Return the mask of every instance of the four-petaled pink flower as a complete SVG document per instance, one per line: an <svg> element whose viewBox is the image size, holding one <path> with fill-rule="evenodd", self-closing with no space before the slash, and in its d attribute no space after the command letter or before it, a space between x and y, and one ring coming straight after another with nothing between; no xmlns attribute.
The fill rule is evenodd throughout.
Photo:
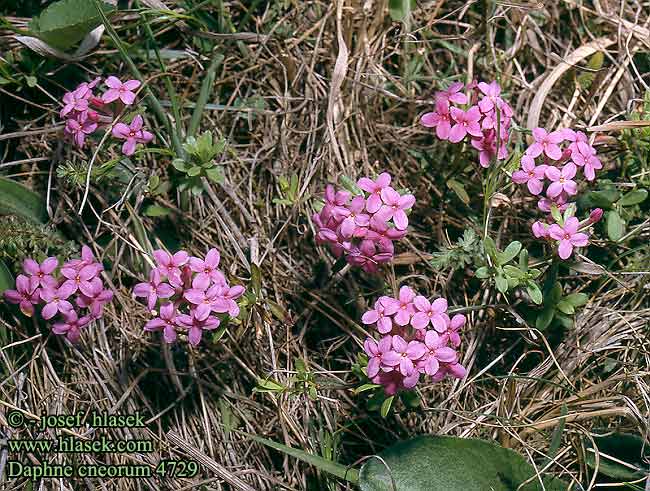
<svg viewBox="0 0 650 491"><path fill-rule="evenodd" d="M80 318L75 310L70 310L64 313L64 322L54 323L51 331L58 335L65 335L70 342L75 343L80 339L80 330L90 322L91 318L88 316L84 316Z"/></svg>
<svg viewBox="0 0 650 491"><path fill-rule="evenodd" d="M423 296L419 295L414 298L414 304L417 311L413 316L411 323L414 328L422 330L427 328L430 323L435 330L441 333L445 331L447 327L447 318L446 313L448 305L447 300L443 298L439 298L431 302Z"/></svg>
<svg viewBox="0 0 650 491"><path fill-rule="evenodd" d="M596 150L585 142L579 141L575 143L576 151L572 152L571 157L573 162L578 166L583 167L583 171L587 180L592 182L595 178L595 171L603 168L601 161L596 155Z"/></svg>
<svg viewBox="0 0 650 491"><path fill-rule="evenodd" d="M558 251L559 256L564 260L568 259L571 255L573 251L573 247L582 247L588 245L588 235L584 233L578 232L580 225L579 220L575 217L569 217L561 227L559 224L554 224L549 227L549 236L559 242Z"/></svg>
<svg viewBox="0 0 650 491"><path fill-rule="evenodd" d="M392 336L388 335L381 338L378 344L373 338L367 338L364 344L364 349L369 358L367 369L368 378L374 378L382 368L385 371L393 369L391 368L399 363L399 355L392 350Z"/></svg>
<svg viewBox="0 0 650 491"><path fill-rule="evenodd" d="M90 317L96 319L102 316L103 312L103 306L111 301L113 297L113 292L108 289L104 289L104 286L100 278L95 278L90 281L93 294L88 296L84 294L77 297L76 302L77 306L83 308L88 308L90 312Z"/></svg>
<svg viewBox="0 0 650 491"><path fill-rule="evenodd" d="M60 112L62 118L74 111L81 112L87 111L89 107L88 94L88 87L81 86L74 91L65 93L63 97L64 106Z"/></svg>
<svg viewBox="0 0 650 491"><path fill-rule="evenodd" d="M465 85L461 82L455 82L446 89L435 94L436 101L444 101L447 105L451 103L462 104L460 105L467 104L468 100L466 95L462 91Z"/></svg>
<svg viewBox="0 0 650 491"><path fill-rule="evenodd" d="M431 376L435 375L439 370L440 366L440 362L446 362L450 363L455 361L457 357L456 353L452 348L447 346L447 340L435 331L431 330L426 333L423 346L426 356L419 364L419 370L424 373Z"/></svg>
<svg viewBox="0 0 650 491"><path fill-rule="evenodd" d="M169 302L162 305L160 308L159 316L148 321L144 328L147 331L152 331L163 330L163 337L166 342L171 344L176 340L177 336L176 328L179 326L176 319L176 308L173 303Z"/></svg>
<svg viewBox="0 0 650 491"><path fill-rule="evenodd" d="M362 323L368 325L373 324L377 324L378 331L383 334L389 333L392 329L392 321L390 317L397 312L398 307L394 302L390 302L390 297L381 297L375 302L374 309L370 310L363 314L362 319Z"/></svg>
<svg viewBox="0 0 650 491"><path fill-rule="evenodd" d="M543 223L539 221L535 221L537 222L534 222L531 228L532 228L533 235L537 238L548 238L549 236L548 225Z"/></svg>
<svg viewBox="0 0 650 491"><path fill-rule="evenodd" d="M559 196L564 192L569 195L573 195L577 194L577 183L572 179L576 174L576 166L571 161L563 166L561 170L554 166L549 165L546 169L546 176L552 181L547 190L547 196L550 198L555 198Z"/></svg>
<svg viewBox="0 0 650 491"><path fill-rule="evenodd" d="M384 364L389 365L399 366L399 370L402 375L407 376L411 375L415 368L414 362L423 356L427 350L424 344L419 341L413 340L408 342L398 335L392 336L392 349L399 356L395 359L386 360L384 356Z"/></svg>
<svg viewBox="0 0 650 491"><path fill-rule="evenodd" d="M78 147L83 147L86 136L93 133L97 129L98 125L95 121L92 120L85 114L77 119L69 119L66 121L66 125L64 129L64 133L70 136Z"/></svg>
<svg viewBox="0 0 650 491"><path fill-rule="evenodd" d="M456 123L452 127L449 134L449 141L453 143L458 143L468 134L475 137L482 137L482 131L479 122L481 115L480 109L476 106L472 106L471 108L465 111L455 107L450 107L450 112L453 119Z"/></svg>
<svg viewBox="0 0 650 491"><path fill-rule="evenodd" d="M448 102L444 100L437 100L435 106L435 111L423 114L420 121L423 126L431 128L436 127L436 136L443 141L449 139L451 128L451 116Z"/></svg>
<svg viewBox="0 0 650 491"><path fill-rule="evenodd" d="M118 123L113 127L112 134L115 138L126 140L122 147L122 151L125 155L129 156L134 154L137 143L148 143L153 139L153 135L150 131L143 130L143 119L141 115L136 115L130 124Z"/></svg>
<svg viewBox="0 0 650 491"><path fill-rule="evenodd" d="M92 296L93 292L92 286L90 282L94 277L96 277L99 271L97 265L88 265L80 268L70 267L69 266L61 268L61 273L67 280L62 284L65 285L71 290L71 294L76 292L77 290L81 291L84 295Z"/></svg>
<svg viewBox="0 0 650 491"><path fill-rule="evenodd" d="M26 259L23 263L23 270L30 276L30 280L33 287L55 288L59 282L52 276L52 274L58 266L58 260L54 257L49 257L40 264L31 258Z"/></svg>
<svg viewBox="0 0 650 491"><path fill-rule="evenodd" d="M188 253L184 251L178 251L173 256L161 249L152 252L156 262L157 268L161 275L167 276L171 285L177 287L182 285L181 272L180 267L186 264L189 259Z"/></svg>
<svg viewBox="0 0 650 491"><path fill-rule="evenodd" d="M34 312L34 305L38 304L40 299L37 287L27 276L21 274L16 277L16 290L6 290L4 293L5 298L11 303L15 304L19 304L19 307L23 314L31 317Z"/></svg>
<svg viewBox="0 0 650 491"><path fill-rule="evenodd" d="M366 203L364 196L357 196L352 199L347 210L347 215L340 225L340 229L341 235L345 238L349 238L353 236L358 227L367 227L370 222L370 215L363 213Z"/></svg>
<svg viewBox="0 0 650 491"><path fill-rule="evenodd" d="M496 81L492 81L490 84L483 82L478 83L478 89L486 96L477 103L482 113L487 113L492 111L496 108L501 109L499 105L501 90L500 86Z"/></svg>
<svg viewBox="0 0 650 491"><path fill-rule="evenodd" d="M398 326L405 326L409 324L413 315L415 312L413 301L416 295L414 291L407 286L402 286L399 291L398 298L396 299L388 298L383 302L393 304L396 309L393 319Z"/></svg>
<svg viewBox="0 0 650 491"><path fill-rule="evenodd" d="M214 316L208 316L205 318L198 318L195 311L192 311L190 315L186 314L179 314L176 318L177 322L180 326L189 329L188 336L188 340L193 346L197 346L201 342L203 331L206 330L215 330L220 324L220 320Z"/></svg>
<svg viewBox="0 0 650 491"><path fill-rule="evenodd" d="M149 282L138 283L133 290L134 296L139 297L143 297L147 299L147 305L149 310L153 310L157 302L158 298L169 298L175 293L175 289L170 285L162 281L161 275L159 269L153 269L150 274Z"/></svg>
<svg viewBox="0 0 650 491"><path fill-rule="evenodd" d="M461 314L455 314L451 319L447 327L447 331L442 334L442 336L444 343L449 342L452 346L456 348L460 346L461 340L459 332L465 324L466 320L465 316Z"/></svg>
<svg viewBox="0 0 650 491"><path fill-rule="evenodd" d="M535 141L525 152L533 158L537 157L543 153L549 158L553 160L560 160L562 156L562 151L558 144L562 142L564 138L564 135L562 131L557 131L549 133L544 128L536 128L532 130L533 137Z"/></svg>
<svg viewBox="0 0 650 491"><path fill-rule="evenodd" d="M545 165L536 166L533 158L528 155L523 155L521 159L521 170L513 172L512 177L513 182L520 184L526 183L529 190L533 195L538 195L542 192L544 184L543 183L547 166Z"/></svg>
<svg viewBox="0 0 650 491"><path fill-rule="evenodd" d="M381 192L381 197L384 204L377 213L377 215L381 220L386 221L392 218L398 230L405 230L408 226L408 218L404 210L407 210L411 208L415 202L415 197L411 194L401 195L391 187L386 187Z"/></svg>
<svg viewBox="0 0 650 491"><path fill-rule="evenodd" d="M207 252L205 259L201 259L196 257L189 258L189 264L192 271L198 273L194 279L202 283L211 281L217 284L225 285L226 281L224 275L217 269L220 261L220 255L217 249L213 248Z"/></svg>
<svg viewBox="0 0 650 491"><path fill-rule="evenodd" d="M73 309L72 304L67 299L78 289L73 282L65 281L60 287L52 289L48 288L45 288L40 291L40 297L46 304L43 308L41 314L44 319L48 320L55 316L59 312L63 314Z"/></svg>
<svg viewBox="0 0 650 491"><path fill-rule="evenodd" d="M103 94L102 99L104 103L110 103L118 99L119 99L126 105L130 105L134 103L136 95L133 91L139 88L141 84L138 80L129 80L123 83L115 76L109 76L105 82L109 89Z"/></svg>
<svg viewBox="0 0 650 491"><path fill-rule="evenodd" d="M357 186L364 191L370 194L367 200L366 209L370 214L375 213L382 207L381 191L391 184L391 175L385 172L380 174L375 181L366 177L360 178L357 183Z"/></svg>

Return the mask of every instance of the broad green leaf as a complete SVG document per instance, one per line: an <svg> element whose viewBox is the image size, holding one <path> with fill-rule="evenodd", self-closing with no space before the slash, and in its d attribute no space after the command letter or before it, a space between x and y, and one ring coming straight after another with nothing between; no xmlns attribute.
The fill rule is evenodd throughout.
<svg viewBox="0 0 650 491"><path fill-rule="evenodd" d="M201 173L201 169L202 170L200 166L193 166L192 168L191 166L187 172L187 175L193 177L197 176Z"/></svg>
<svg viewBox="0 0 650 491"><path fill-rule="evenodd" d="M0 176L0 215L7 214L18 215L33 222L40 223L47 223L48 217L44 201L40 196L32 191L28 188L12 180Z"/></svg>
<svg viewBox="0 0 650 491"><path fill-rule="evenodd" d="M499 254L499 258L500 264L504 264L512 260L518 255L522 248L522 244L518 241L512 241L506 248L503 252Z"/></svg>
<svg viewBox="0 0 650 491"><path fill-rule="evenodd" d="M57 48L64 50L74 45L83 39L88 33L101 24L101 17L92 0L59 0L42 11L38 17L33 18L29 24L29 29L38 37L47 43ZM107 13L116 8L106 3L101 2L102 9Z"/></svg>
<svg viewBox="0 0 650 491"><path fill-rule="evenodd" d="M488 267L485 266L478 268L475 273L475 276L480 279L484 279L489 277L489 271Z"/></svg>
<svg viewBox="0 0 650 491"><path fill-rule="evenodd" d="M496 261L497 257L497 250L496 245L494 241L491 237L487 236L483 241L484 248L486 253L495 261Z"/></svg>
<svg viewBox="0 0 650 491"><path fill-rule="evenodd" d="M416 6L415 0L389 0L389 12L392 20L398 22L407 22L410 17L412 11Z"/></svg>
<svg viewBox="0 0 650 491"><path fill-rule="evenodd" d="M503 276L499 274L498 273L495 277L495 281L497 288L501 293L505 294L508 290L508 283L507 279Z"/></svg>
<svg viewBox="0 0 650 491"><path fill-rule="evenodd" d="M533 282L529 282L526 289L533 302L538 305L542 304L543 298L542 292L538 285Z"/></svg>
<svg viewBox="0 0 650 491"><path fill-rule="evenodd" d="M613 241L617 241L624 235L625 227L625 223L617 212L612 210L607 213L607 230L609 238Z"/></svg>
<svg viewBox="0 0 650 491"><path fill-rule="evenodd" d="M462 183L453 179L449 179L446 184L449 188L453 191L464 204L469 204L470 198Z"/></svg>
<svg viewBox="0 0 650 491"><path fill-rule="evenodd" d="M611 208L613 203L619 199L620 193L613 189L608 190L594 191L586 194L584 199L584 203L588 208L595 207L599 207L607 209Z"/></svg>
<svg viewBox="0 0 650 491"><path fill-rule="evenodd" d="M178 170L184 173L188 173L187 172L191 167L191 165L186 162L182 159L175 159L172 161L172 165Z"/></svg>
<svg viewBox="0 0 650 491"><path fill-rule="evenodd" d="M646 200L649 192L645 189L638 189L630 191L626 194L620 199L618 203L622 206L630 206L638 204Z"/></svg>
<svg viewBox="0 0 650 491"><path fill-rule="evenodd" d="M354 484L358 483L358 477L359 473L356 469L347 467L345 465L331 461L320 456L308 453L304 450L293 448L283 444L254 435L246 434L249 438L264 445L282 452L288 455L296 458L313 466L320 470L328 473Z"/></svg>
<svg viewBox="0 0 650 491"><path fill-rule="evenodd" d="M218 184L221 184L225 182L225 177L223 171L221 167L216 166L211 168L210 168L205 171L206 176L212 181Z"/></svg>
<svg viewBox="0 0 650 491"><path fill-rule="evenodd" d="M4 262L0 259L0 295L1 297L5 290L14 289L15 285L15 281L10 271Z"/></svg>
<svg viewBox="0 0 650 491"><path fill-rule="evenodd" d="M564 300L568 302L575 307L583 306L588 302L589 298L588 294L580 293L573 293L566 296Z"/></svg>
<svg viewBox="0 0 650 491"><path fill-rule="evenodd" d="M560 300L562 296L562 287L560 283L556 282L549 293L548 303L552 305L553 305L557 304Z"/></svg>
<svg viewBox="0 0 650 491"><path fill-rule="evenodd" d="M368 459L359 472L359 484L361 491L539 491L543 489L534 469L520 454L487 441L443 436L422 436L398 443L381 452L379 456L382 460L375 458ZM560 480L546 476L543 480L546 491L566 491L568 485ZM525 486L521 484L531 479Z"/></svg>
<svg viewBox="0 0 650 491"><path fill-rule="evenodd" d="M574 306L570 303L564 300L562 300L556 305L557 309L565 314L569 315L573 315L575 312Z"/></svg>
<svg viewBox="0 0 650 491"><path fill-rule="evenodd" d="M595 470L596 462L595 450L599 452L599 472L614 479L626 481L633 481L647 476L650 468L646 461L650 455L648 446L640 436L634 434L617 433L593 438L598 449L594 449L590 440L585 439L586 453L586 464ZM627 463L627 465L615 461L616 460Z"/></svg>
<svg viewBox="0 0 650 491"><path fill-rule="evenodd" d="M158 217L165 216L169 215L172 211L171 209L157 205L152 204L145 207L143 211L144 215L151 217Z"/></svg>
<svg viewBox="0 0 650 491"><path fill-rule="evenodd" d="M270 379L261 379L261 378L257 380L257 386L253 389L255 393L256 392L282 392L287 389L282 385Z"/></svg>
<svg viewBox="0 0 650 491"><path fill-rule="evenodd" d="M536 328L542 331L546 329L551 323L555 315L555 305L547 305L542 311L538 313L535 324Z"/></svg>

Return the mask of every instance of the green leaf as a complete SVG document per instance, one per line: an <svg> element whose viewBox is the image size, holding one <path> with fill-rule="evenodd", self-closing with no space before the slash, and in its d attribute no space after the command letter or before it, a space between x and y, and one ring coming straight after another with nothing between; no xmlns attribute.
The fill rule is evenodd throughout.
<svg viewBox="0 0 650 491"><path fill-rule="evenodd" d="M614 189L606 190L596 191L590 192L585 195L585 204L587 208L595 207L599 207L607 209L611 208L612 204L620 197L620 193Z"/></svg>
<svg viewBox="0 0 650 491"><path fill-rule="evenodd" d="M470 201L470 198L462 183L453 179L449 179L446 184L449 188L453 191L464 204L468 205Z"/></svg>
<svg viewBox="0 0 650 491"><path fill-rule="evenodd" d="M181 172L186 173L191 167L191 165L186 162L182 159L173 159L172 164L175 168Z"/></svg>
<svg viewBox="0 0 650 491"><path fill-rule="evenodd" d="M410 17L412 11L416 6L415 0L389 0L389 12L392 20L398 22L407 22Z"/></svg>
<svg viewBox="0 0 650 491"><path fill-rule="evenodd" d="M535 324L536 328L542 331L546 329L551 323L555 315L556 310L554 305L548 305L538 314L536 320Z"/></svg>
<svg viewBox="0 0 650 491"><path fill-rule="evenodd" d="M283 444L254 435L246 434L249 438L264 445L282 452L288 455L296 458L313 466L320 470L328 473L354 484L358 482L359 472L353 468L349 468L342 464L331 461L320 456L308 453L304 450L293 448Z"/></svg>
<svg viewBox="0 0 650 491"><path fill-rule="evenodd" d="M483 241L483 243L485 251L490 257L492 259L496 262L497 256L497 250L496 245L494 241L491 237L487 236Z"/></svg>
<svg viewBox="0 0 650 491"><path fill-rule="evenodd" d="M172 211L171 209L157 205L152 204L145 207L143 211L144 215L151 217L158 217L165 216L169 215Z"/></svg>
<svg viewBox="0 0 650 491"><path fill-rule="evenodd" d="M565 314L569 315L573 315L575 312L574 306L570 303L564 300L559 301L556 306L559 311Z"/></svg>
<svg viewBox="0 0 650 491"><path fill-rule="evenodd" d="M261 293L262 281L261 272L258 266L254 264L251 264L251 286L254 293L257 299L261 298Z"/></svg>
<svg viewBox="0 0 650 491"><path fill-rule="evenodd" d="M582 293L573 293L568 295L563 299L567 302L570 303L573 307L577 307L585 305L589 299L589 295Z"/></svg>
<svg viewBox="0 0 650 491"><path fill-rule="evenodd" d="M257 386L253 389L255 393L256 392L282 392L286 390L286 387L278 383L271 379L261 379L261 378L257 380Z"/></svg>
<svg viewBox="0 0 650 491"><path fill-rule="evenodd" d="M525 273L517 267L512 265L507 265L503 267L503 269L507 276L516 279L520 279L527 275Z"/></svg>
<svg viewBox="0 0 650 491"><path fill-rule="evenodd" d="M339 179L342 185L345 189L353 194L353 196L359 195L363 195L363 191L357 186L356 182L347 176L343 175Z"/></svg>
<svg viewBox="0 0 650 491"><path fill-rule="evenodd" d="M538 285L530 280L527 285L526 289L533 302L538 305L542 304L543 298L542 292Z"/></svg>
<svg viewBox="0 0 650 491"><path fill-rule="evenodd" d="M498 273L495 277L495 281L497 288L501 293L505 294L508 290L508 283L507 279L503 276L499 274Z"/></svg>
<svg viewBox="0 0 650 491"><path fill-rule="evenodd" d="M382 404L381 406L380 413L383 418L386 418L390 411L393 403L394 399L395 396L391 396L387 398L386 398Z"/></svg>
<svg viewBox="0 0 650 491"><path fill-rule="evenodd" d="M187 171L187 175L193 177L197 176L201 173L201 169L202 170L200 166L193 166Z"/></svg>
<svg viewBox="0 0 650 491"><path fill-rule="evenodd" d="M369 458L359 472L359 485L362 491L538 491L543 489L536 475L536 471L521 455L487 441L443 436L422 436L398 443L381 452L379 458ZM543 479L545 491L566 491L568 484L549 476ZM531 479L525 486L521 484Z"/></svg>
<svg viewBox="0 0 650 491"><path fill-rule="evenodd" d="M478 268L475 273L475 276L480 279L484 279L489 277L489 271L488 267L485 266Z"/></svg>
<svg viewBox="0 0 650 491"><path fill-rule="evenodd" d="M644 478L650 470L649 465L643 461L650 457L648 447L644 442L643 438L633 434L617 433L594 438L597 449L594 449L590 440L585 439L587 465L593 469L597 466L595 452L599 451L599 472L614 479L626 481L631 481ZM627 466L612 459L627 463Z"/></svg>
<svg viewBox="0 0 650 491"><path fill-rule="evenodd" d="M646 200L649 192L645 189L638 189L630 191L626 194L619 200L618 204L622 206L630 206L638 204Z"/></svg>
<svg viewBox="0 0 650 491"><path fill-rule="evenodd" d="M1 297L5 290L14 289L15 285L15 281L10 271L4 262L0 259L0 295Z"/></svg>
<svg viewBox="0 0 650 491"><path fill-rule="evenodd" d="M624 234L625 228L625 224L619 214L615 211L609 211L607 214L607 232L610 240L614 241L618 241Z"/></svg>
<svg viewBox="0 0 650 491"><path fill-rule="evenodd" d="M62 50L69 48L79 42L91 31L102 23L101 17L93 2L89 0L60 0L48 6L38 17L33 18L29 24L29 29L38 37L47 43ZM102 10L107 13L116 8L101 1Z"/></svg>
<svg viewBox="0 0 650 491"><path fill-rule="evenodd" d="M12 180L0 176L0 215L7 214L11 214L18 215L31 221L37 223L46 223L48 219L44 201L40 196L32 191L28 188Z"/></svg>
<svg viewBox="0 0 650 491"><path fill-rule="evenodd" d="M221 184L225 182L225 177L222 168L218 166L213 167L208 169L204 172L208 178L208 179L218 184Z"/></svg>
<svg viewBox="0 0 650 491"><path fill-rule="evenodd" d="M551 207L551 214L556 223L563 224L563 219L559 209L556 204L552 204Z"/></svg>

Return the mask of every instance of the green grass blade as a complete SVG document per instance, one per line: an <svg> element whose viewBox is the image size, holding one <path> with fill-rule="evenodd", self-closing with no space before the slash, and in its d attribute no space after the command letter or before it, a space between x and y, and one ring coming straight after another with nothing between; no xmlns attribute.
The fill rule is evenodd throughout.
<svg viewBox="0 0 650 491"><path fill-rule="evenodd" d="M48 220L47 212L43 198L28 188L8 178L0 177L0 214L9 214L18 215L36 223L46 223Z"/></svg>

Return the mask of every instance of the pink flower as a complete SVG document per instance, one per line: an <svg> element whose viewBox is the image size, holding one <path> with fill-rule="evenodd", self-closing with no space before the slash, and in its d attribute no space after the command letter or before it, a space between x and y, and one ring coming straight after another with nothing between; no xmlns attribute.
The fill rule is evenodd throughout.
<svg viewBox="0 0 650 491"><path fill-rule="evenodd" d="M87 87L83 88L81 86L72 92L67 92L63 97L64 106L60 113L60 117L64 117L73 111L82 112L88 110L89 104Z"/></svg>
<svg viewBox="0 0 650 491"><path fill-rule="evenodd" d="M362 213L367 202L363 196L356 196L351 202L348 208L348 215L342 222L340 228L341 235L345 238L349 238L353 236L359 227L367 227L370 221L370 217L368 214Z"/></svg>
<svg viewBox="0 0 650 491"><path fill-rule="evenodd" d="M587 180L592 182L595 178L595 171L603 168L602 164L596 155L596 150L585 142L579 141L574 144L576 151L572 152L571 157L573 162L578 166L583 167L583 171Z"/></svg>
<svg viewBox="0 0 650 491"><path fill-rule="evenodd" d="M180 267L186 264L189 259L188 253L184 251L178 251L172 256L167 252L161 249L152 252L156 262L157 268L161 275L167 276L171 284L176 287L182 286L181 271Z"/></svg>
<svg viewBox="0 0 650 491"><path fill-rule="evenodd" d="M30 280L33 286L38 287L40 286L50 288L55 288L59 282L51 275L58 266L58 260L54 257L47 257L40 266L34 259L26 259L23 263L23 270L30 276Z"/></svg>
<svg viewBox="0 0 650 491"><path fill-rule="evenodd" d="M467 372L464 366L456 361L449 363L445 363L441 362L439 371L432 377L432 381L436 382L440 381L445 378L446 375L450 375L455 378L460 379L464 378Z"/></svg>
<svg viewBox="0 0 650 491"><path fill-rule="evenodd" d="M481 127L479 123L481 116L480 110L477 106L473 106L466 112L455 107L450 107L450 112L453 119L456 122L450 130L449 141L453 143L458 143L468 134L477 137L481 137L482 135Z"/></svg>
<svg viewBox="0 0 650 491"><path fill-rule="evenodd" d="M397 312L397 306L394 302L390 302L390 297L382 297L375 302L374 309L367 311L362 317L362 323L366 325L377 324L377 328L380 333L385 334L391 332L393 328L391 317L393 315Z"/></svg>
<svg viewBox="0 0 650 491"><path fill-rule="evenodd" d="M525 154L521 159L521 170L515 171L512 175L513 182L520 184L526 183L529 191L534 195L539 195L543 189L543 183L547 166L545 165L536 166L533 158Z"/></svg>
<svg viewBox="0 0 650 491"><path fill-rule="evenodd" d="M544 128L535 128L532 131L535 142L526 150L526 154L530 155L532 158L536 158L543 153L552 160L559 160L562 156L562 151L558 145L560 143L564 140L563 131L556 131L549 134Z"/></svg>
<svg viewBox="0 0 650 491"><path fill-rule="evenodd" d="M246 288L240 285L236 285L232 287L224 286L222 292L213 306L213 310L218 313L228 313L229 316L235 318L239 315L240 309L235 300L242 296Z"/></svg>
<svg viewBox="0 0 650 491"><path fill-rule="evenodd" d="M402 375L407 376L411 375L415 368L414 362L421 358L426 353L426 348L424 344L418 341L411 341L407 343L401 336L397 335L392 337L392 348L395 353L400 356L396 359L391 358L387 360L384 356L384 363L390 366L395 366L399 365L399 370Z"/></svg>
<svg viewBox="0 0 650 491"><path fill-rule="evenodd" d="M573 247L582 247L588 244L588 234L578 232L580 224L576 217L570 217L565 222L563 227L557 224L554 224L549 227L549 235L554 239L559 241L558 254L564 260L568 259L571 255L573 251Z"/></svg>
<svg viewBox="0 0 650 491"><path fill-rule="evenodd" d="M97 265L93 264L77 268L64 265L60 273L67 279L63 284L74 293L79 290L85 295L92 296L93 292L92 286L90 280L96 277L100 270Z"/></svg>
<svg viewBox="0 0 650 491"><path fill-rule="evenodd" d="M143 119L141 115L136 115L129 126L123 123L118 123L113 127L112 134L115 138L126 140L122 147L122 151L126 156L134 155L136 146L139 142L145 144L149 142L153 139L153 134L146 130L142 130L143 124Z"/></svg>
<svg viewBox="0 0 650 491"><path fill-rule="evenodd" d="M390 336L385 336L377 343L373 338L367 338L364 344L364 350L369 357L367 372L368 377L372 379L374 377L379 373L381 368L385 371L391 371L393 366L399 364L399 355L392 350L392 337Z"/></svg>
<svg viewBox="0 0 650 491"><path fill-rule="evenodd" d="M396 310L395 316L392 318L398 326L405 326L409 324L412 316L415 312L413 301L416 295L412 289L406 286L402 286L399 291L398 299L387 298L384 303L389 303L393 305Z"/></svg>
<svg viewBox="0 0 650 491"><path fill-rule="evenodd" d="M89 316L84 316L80 318L75 310L70 310L64 313L65 322L55 323L52 327L52 332L58 335L65 335L68 340L72 343L76 343L80 338L80 330L88 324L91 320Z"/></svg>
<svg viewBox="0 0 650 491"><path fill-rule="evenodd" d="M443 141L449 139L451 128L451 115L449 111L449 103L444 100L437 100L436 103L434 112L429 112L422 115L420 122L424 127L436 128L436 136Z"/></svg>
<svg viewBox="0 0 650 491"><path fill-rule="evenodd" d="M466 320L465 316L461 314L455 314L451 319L447 327L447 331L443 333L441 337L444 345L448 343L457 348L461 344L461 340L459 332L465 324Z"/></svg>
<svg viewBox="0 0 650 491"><path fill-rule="evenodd" d="M94 278L91 283L93 294L89 296L85 295L81 295L77 297L76 302L77 306L83 308L89 308L91 318L98 318L102 316L103 312L103 306L111 301L113 297L113 293L111 290L105 289L103 283L100 278Z"/></svg>
<svg viewBox="0 0 650 491"><path fill-rule="evenodd" d="M439 298L432 303L422 295L415 297L414 304L417 311L413 316L410 324L416 329L426 329L429 324L433 325L434 329L441 333L445 331L447 327L447 320L446 313L448 305L445 298Z"/></svg>
<svg viewBox="0 0 650 491"><path fill-rule="evenodd" d="M40 291L40 297L46 304L43 308L41 314L44 319L48 320L55 316L58 312L64 314L74 308L72 304L67 300L77 289L76 285L72 282L66 280L60 287L53 289L46 288Z"/></svg>
<svg viewBox="0 0 650 491"><path fill-rule="evenodd" d="M440 362L452 362L456 361L457 356L455 351L451 348L446 346L447 340L434 331L431 330L426 333L424 341L424 355L426 355L421 362L418 367L421 372L433 376L437 373L440 367Z"/></svg>
<svg viewBox="0 0 650 491"><path fill-rule="evenodd" d="M443 101L447 103L447 105L452 102L458 104L467 104L468 101L466 95L461 92L465 85L461 82L457 82L450 85L446 90L437 92L435 93L436 102Z"/></svg>
<svg viewBox="0 0 650 491"><path fill-rule="evenodd" d="M559 197L563 191L569 195L573 195L577 194L577 186L576 182L572 180L576 173L576 166L571 161L563 166L561 170L553 166L548 166L546 169L546 176L552 181L547 190L547 196L550 198L554 198Z"/></svg>
<svg viewBox="0 0 650 491"><path fill-rule="evenodd" d="M98 128L98 124L89 118L86 113L80 114L78 119L69 119L66 121L66 125L64 129L64 133L71 137L75 144L80 148L84 145L86 136L93 133Z"/></svg>
<svg viewBox="0 0 650 491"><path fill-rule="evenodd" d="M533 223L532 228L533 235L537 238L548 238L549 236L548 225L543 223L539 221L537 221Z"/></svg>
<svg viewBox="0 0 650 491"><path fill-rule="evenodd" d="M110 103L118 99L119 99L126 105L130 105L134 103L136 95L133 91L140 87L141 83L137 80L129 80L124 83L114 76L109 76L105 82L109 89L103 94L102 99L104 103Z"/></svg>
<svg viewBox="0 0 650 491"><path fill-rule="evenodd" d="M16 290L7 290L3 293L7 301L14 304L19 304L20 309L24 315L31 317L35 311L33 305L38 304L40 299L38 287L26 276L21 274L16 277Z"/></svg>
<svg viewBox="0 0 650 491"><path fill-rule="evenodd" d="M479 101L478 105L481 112L486 113L492 111L496 108L500 108L499 106L501 89L499 85L496 81L493 81L489 84L482 82L478 83L478 88L485 96Z"/></svg>
<svg viewBox="0 0 650 491"><path fill-rule="evenodd" d="M472 138L471 143L472 146L479 151L479 162L482 167L487 168L489 167L492 159L497 153L496 146L497 145L496 138L496 131L492 130L485 130L482 137L478 138ZM506 131L503 139L502 137L501 144L497 157L500 160L505 159L508 155L507 149L505 143L507 140L508 135Z"/></svg>
<svg viewBox="0 0 650 491"><path fill-rule="evenodd" d="M405 230L408 226L408 219L404 210L407 210L411 208L415 202L415 197L411 194L401 195L391 187L386 187L381 192L381 197L384 204L377 213L378 216L381 220L386 221L392 218L396 228L399 230Z"/></svg>
<svg viewBox="0 0 650 491"><path fill-rule="evenodd" d="M325 205L322 211L324 220L328 221L331 217L338 221L349 214L349 210L347 209L347 205L350 198L350 193L346 191L341 191L335 192L334 187L330 185L327 185L325 193Z"/></svg>
<svg viewBox="0 0 650 491"><path fill-rule="evenodd" d="M161 305L159 316L147 322L144 328L147 331L152 331L163 330L163 334L164 340L168 343L173 343L177 337L176 329L178 325L176 318L176 309L173 303L169 302Z"/></svg>
<svg viewBox="0 0 650 491"><path fill-rule="evenodd" d="M546 213L550 213L553 205L555 205L561 212L565 211L569 204L568 201L568 195L565 193L561 193L560 195L552 199L552 200L545 197L541 198L538 202L538 208Z"/></svg>
<svg viewBox="0 0 650 491"><path fill-rule="evenodd" d="M204 260L194 257L190 257L189 262L191 270L199 274L194 278L201 282L208 281L208 285L211 280L216 284L226 285L226 280L223 274L217 269L220 261L220 255L217 249L213 248L208 251Z"/></svg>
<svg viewBox="0 0 650 491"><path fill-rule="evenodd" d="M203 319L197 318L193 310L190 315L184 314L179 314L176 319L180 325L189 329L188 336L188 340L193 346L197 346L201 342L203 331L206 330L214 330L220 325L220 321L217 317L209 316Z"/></svg>
<svg viewBox="0 0 650 491"><path fill-rule="evenodd" d="M370 213L375 213L380 209L382 202L380 194L383 189L390 185L391 179L391 175L385 172L379 175L375 181L365 177L360 178L357 183L357 186L364 191L370 194L367 200L366 209Z"/></svg>
<svg viewBox="0 0 650 491"><path fill-rule="evenodd" d="M406 234L406 230L399 230L394 227L389 227L385 221L377 219L378 220L371 220L370 227L365 236L366 239L385 245L392 244L392 241L403 238Z"/></svg>
<svg viewBox="0 0 650 491"><path fill-rule="evenodd" d="M147 305L149 310L153 310L157 302L158 298L169 298L174 295L175 289L167 283L163 282L162 283L160 271L157 269L153 269L150 274L149 282L138 283L133 289L134 296L139 297L145 297L147 300Z"/></svg>

